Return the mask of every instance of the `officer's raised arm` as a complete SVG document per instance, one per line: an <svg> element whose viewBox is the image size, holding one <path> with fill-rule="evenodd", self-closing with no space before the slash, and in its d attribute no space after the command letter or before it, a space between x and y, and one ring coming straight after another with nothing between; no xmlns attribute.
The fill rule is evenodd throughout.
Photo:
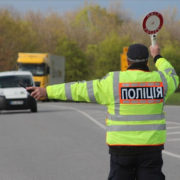
<svg viewBox="0 0 180 180"><path fill-rule="evenodd" d="M159 72L165 88L167 88L166 96L166 100L177 88L179 84L179 78L176 73L174 68L171 64L170 62L160 55L160 49L159 45L154 45L156 46L150 46L150 53L151 55L154 59L155 66L156 66Z"/></svg>
<svg viewBox="0 0 180 180"><path fill-rule="evenodd" d="M153 46L151 44L150 49L150 53L153 58L154 58L159 55L160 57L160 48L158 44L157 44Z"/></svg>

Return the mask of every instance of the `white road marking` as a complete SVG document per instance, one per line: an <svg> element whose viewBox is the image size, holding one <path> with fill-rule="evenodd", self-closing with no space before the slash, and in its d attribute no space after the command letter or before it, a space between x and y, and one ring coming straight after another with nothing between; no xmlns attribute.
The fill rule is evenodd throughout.
<svg viewBox="0 0 180 180"><path fill-rule="evenodd" d="M105 130L106 130L106 126L101 123L85 112L80 110L76 108L64 106L57 106L60 107L73 110L77 112L78 112L86 117L101 128Z"/></svg>
<svg viewBox="0 0 180 180"><path fill-rule="evenodd" d="M88 118L97 125L101 128L105 130L106 130L106 126L102 124L98 121L85 112L77 109L73 109L76 111L80 113Z"/></svg>
<svg viewBox="0 0 180 180"><path fill-rule="evenodd" d="M180 138L173 138L171 139L167 139L168 142L180 141Z"/></svg>
<svg viewBox="0 0 180 180"><path fill-rule="evenodd" d="M180 134L179 130L178 132L168 132L167 135L169 135Z"/></svg>
<svg viewBox="0 0 180 180"><path fill-rule="evenodd" d="M167 127L167 129L175 129L180 128L180 126L177 126L173 127Z"/></svg>
<svg viewBox="0 0 180 180"><path fill-rule="evenodd" d="M180 125L180 123L176 122L171 121L173 122L167 121L166 120L166 124L171 124Z"/></svg>
<svg viewBox="0 0 180 180"><path fill-rule="evenodd" d="M164 150L163 153L164 154L168 155L169 156L170 156L180 159L180 155L179 154L175 154Z"/></svg>
<svg viewBox="0 0 180 180"><path fill-rule="evenodd" d="M77 112L78 112L86 117L101 128L105 130L106 130L106 126L102 124L91 116L85 112L80 110L76 108L64 106L57 106L56 104L56 107L64 108L73 110ZM180 155L178 154L173 153L168 151L163 150L163 154L173 157L180 159Z"/></svg>

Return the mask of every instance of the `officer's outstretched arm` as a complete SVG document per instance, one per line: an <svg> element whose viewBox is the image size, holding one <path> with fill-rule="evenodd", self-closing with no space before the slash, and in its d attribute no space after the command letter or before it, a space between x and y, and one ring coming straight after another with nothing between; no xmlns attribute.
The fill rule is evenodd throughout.
<svg viewBox="0 0 180 180"><path fill-rule="evenodd" d="M46 89L47 95L49 99L54 99L63 100L68 101L66 100L73 101L78 101L93 102L101 104L108 104L110 100L110 97L108 97L107 91L110 91L108 90L111 86L111 84L107 81L111 82L110 80L111 76L108 75L104 77L105 78L90 81L86 81L74 82L60 84L48 86Z"/></svg>

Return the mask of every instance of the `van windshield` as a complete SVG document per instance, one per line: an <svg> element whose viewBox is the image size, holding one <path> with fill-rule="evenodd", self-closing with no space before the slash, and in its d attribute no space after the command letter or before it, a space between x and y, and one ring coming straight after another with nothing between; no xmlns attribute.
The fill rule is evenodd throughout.
<svg viewBox="0 0 180 180"><path fill-rule="evenodd" d="M24 87L33 86L33 82L30 76L26 75L15 75L11 76L12 75L8 76L0 76L0 88L7 88L20 87Z"/></svg>

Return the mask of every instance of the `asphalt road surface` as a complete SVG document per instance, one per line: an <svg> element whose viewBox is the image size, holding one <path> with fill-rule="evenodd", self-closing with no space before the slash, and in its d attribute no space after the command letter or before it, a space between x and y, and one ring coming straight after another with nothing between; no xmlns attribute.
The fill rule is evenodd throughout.
<svg viewBox="0 0 180 180"><path fill-rule="evenodd" d="M38 113L32 113L29 111L4 111L0 113L0 180L106 180L109 172L109 158L108 149L105 143L105 124L104 120L105 114L105 107L99 105L80 103L74 103L51 102L47 103L38 103ZM166 180L179 180L180 178L180 106L166 106L165 109L167 113L167 141L163 155L164 161L164 166L163 170L166 175Z"/></svg>

